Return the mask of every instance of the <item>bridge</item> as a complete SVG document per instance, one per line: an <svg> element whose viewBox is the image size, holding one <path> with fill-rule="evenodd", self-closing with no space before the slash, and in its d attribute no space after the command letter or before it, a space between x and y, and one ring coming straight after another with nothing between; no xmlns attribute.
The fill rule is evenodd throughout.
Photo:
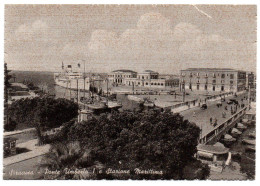
<svg viewBox="0 0 260 186"><path fill-rule="evenodd" d="M212 130L205 134L199 139L199 143L204 144L213 144L219 141L222 135L224 135L237 124L240 120L245 115L247 108L246 106L239 111L237 112L221 124L216 127Z"/></svg>

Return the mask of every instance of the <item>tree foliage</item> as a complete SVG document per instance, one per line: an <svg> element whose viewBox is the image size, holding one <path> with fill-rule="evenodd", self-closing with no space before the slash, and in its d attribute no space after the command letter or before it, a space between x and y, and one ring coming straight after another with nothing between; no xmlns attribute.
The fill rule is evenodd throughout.
<svg viewBox="0 0 260 186"><path fill-rule="evenodd" d="M68 133L63 137L71 141L80 141L82 146L86 149L90 149L95 159L105 165L106 169L119 170L130 170L130 174L104 174L104 178L109 179L184 179L183 174L183 168L194 160L194 156L199 136L200 130L196 125L191 123L178 114L173 114L169 112L162 113L158 111L140 112L133 112L125 111L120 113L104 114L99 117L93 118L87 121L72 125ZM137 169L142 170L150 171L150 173L137 174ZM164 174L156 174L161 171Z"/></svg>
<svg viewBox="0 0 260 186"><path fill-rule="evenodd" d="M68 100L60 98L56 99L48 97L37 97L33 98L20 99L14 102L11 105L8 109L8 113L11 118L19 125L21 125L25 128L35 127L41 131L47 130L53 128L61 126L64 123L69 121L77 116L78 112L78 105Z"/></svg>
<svg viewBox="0 0 260 186"><path fill-rule="evenodd" d="M7 92L11 85L9 81L12 77L9 73L11 71L7 69L7 65L5 62L4 67L4 91L5 95L4 93L5 99L6 102L8 98L8 92Z"/></svg>

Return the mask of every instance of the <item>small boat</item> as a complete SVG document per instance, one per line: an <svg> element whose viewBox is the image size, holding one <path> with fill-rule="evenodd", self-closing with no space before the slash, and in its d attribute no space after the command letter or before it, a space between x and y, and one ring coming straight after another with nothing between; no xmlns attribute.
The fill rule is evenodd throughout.
<svg viewBox="0 0 260 186"><path fill-rule="evenodd" d="M231 132L231 134L233 137L237 137L242 134L242 132L235 128L233 128Z"/></svg>
<svg viewBox="0 0 260 186"><path fill-rule="evenodd" d="M232 135L226 134L223 139L224 144L227 146L231 145L232 144L237 140L231 136Z"/></svg>
<svg viewBox="0 0 260 186"><path fill-rule="evenodd" d="M242 123L248 125L251 123L248 119L242 119Z"/></svg>
<svg viewBox="0 0 260 186"><path fill-rule="evenodd" d="M246 151L256 152L254 151L256 150L254 145L247 145L245 148Z"/></svg>
<svg viewBox="0 0 260 186"><path fill-rule="evenodd" d="M147 107L150 107L151 108L155 106L154 102L149 99L148 99L146 100L145 100L143 105Z"/></svg>
<svg viewBox="0 0 260 186"><path fill-rule="evenodd" d="M246 144L253 145L257 144L256 143L256 141L254 140L247 139L243 139L242 142Z"/></svg>
<svg viewBox="0 0 260 186"><path fill-rule="evenodd" d="M256 134L254 130L253 132L251 132L247 135L252 138L256 138Z"/></svg>
<svg viewBox="0 0 260 186"><path fill-rule="evenodd" d="M144 99L133 95L129 95L127 96L129 100L135 101L139 103L144 103Z"/></svg>
<svg viewBox="0 0 260 186"><path fill-rule="evenodd" d="M244 130L247 128L246 126L241 123L238 123L237 125L237 129Z"/></svg>
<svg viewBox="0 0 260 186"><path fill-rule="evenodd" d="M107 105L109 109L118 109L122 107L122 104L117 102L118 101L108 101Z"/></svg>

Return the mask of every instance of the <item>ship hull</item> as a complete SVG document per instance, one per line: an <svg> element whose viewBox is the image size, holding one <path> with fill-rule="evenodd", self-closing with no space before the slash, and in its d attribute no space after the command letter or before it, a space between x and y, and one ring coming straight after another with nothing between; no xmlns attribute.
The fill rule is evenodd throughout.
<svg viewBox="0 0 260 186"><path fill-rule="evenodd" d="M64 88L76 90L78 89L79 90L84 90L88 91L90 87L90 84L88 79L86 77L85 82L84 84L84 80L83 78L79 79L70 79L68 80L56 78L55 80L55 84ZM84 85L85 83L85 87Z"/></svg>

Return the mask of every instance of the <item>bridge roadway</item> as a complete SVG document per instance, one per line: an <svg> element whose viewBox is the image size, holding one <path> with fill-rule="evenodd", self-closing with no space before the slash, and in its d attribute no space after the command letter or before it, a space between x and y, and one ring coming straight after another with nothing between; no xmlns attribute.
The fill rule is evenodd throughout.
<svg viewBox="0 0 260 186"><path fill-rule="evenodd" d="M197 123L195 124L202 129L201 137L205 136L206 135L213 130L219 127L219 125L223 123L232 117L231 112L231 105L234 111L235 105L233 104L227 104L228 100L233 98L237 100L241 106L242 102L246 105L247 105L247 100L245 100L244 97L247 97L247 93L242 93L244 94L239 95L235 98L234 96L228 98L227 97L225 102L222 102L222 106L218 107L217 106L217 102L220 102L218 101L212 101L207 103L208 107L207 109L203 110L197 107L181 112L180 114L184 116L184 120L185 118L191 122ZM214 124L214 119L217 118L217 124L215 127L211 124L210 123L210 118L213 118L213 122ZM226 116L224 119L222 115L223 111L226 112ZM237 107L237 112L241 110L242 108ZM227 106L227 110L225 110L225 106ZM243 97L243 102L241 100Z"/></svg>

